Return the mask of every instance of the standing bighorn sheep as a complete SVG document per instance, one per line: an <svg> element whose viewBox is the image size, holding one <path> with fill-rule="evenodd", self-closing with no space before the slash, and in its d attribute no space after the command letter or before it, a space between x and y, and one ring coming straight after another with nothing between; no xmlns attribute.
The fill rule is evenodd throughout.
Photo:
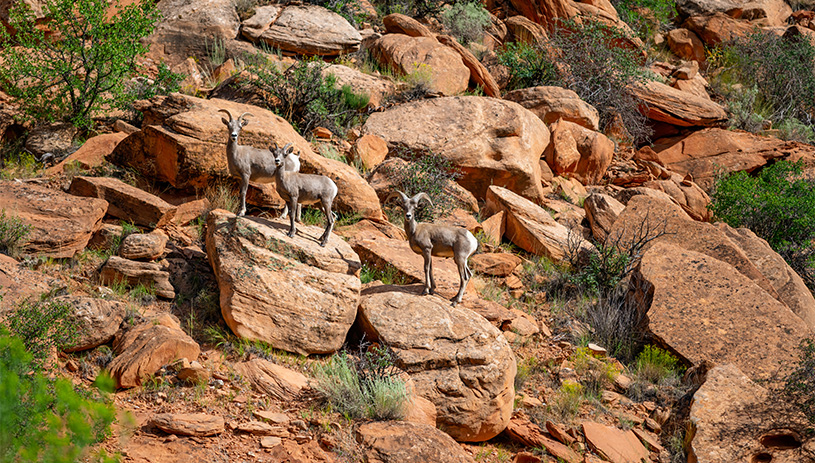
<svg viewBox="0 0 815 463"><path fill-rule="evenodd" d="M290 229L287 236L292 237L296 234L295 213L300 204L312 204L319 203L322 210L326 217L326 228L320 239L320 246L324 247L327 243L334 225L334 217L332 211L332 204L338 192L336 184L328 177L320 175L291 172L283 168L284 162L292 153L293 147L287 146L280 148L274 145L274 161L277 168L275 175L276 186L278 194L287 202L290 212Z"/></svg>
<svg viewBox="0 0 815 463"><path fill-rule="evenodd" d="M417 223L415 219L415 210L421 199L425 199L432 205L430 197L425 193L421 192L410 198L402 192L398 190L387 197L386 202L394 197L400 197L405 214L404 228L411 248L414 252L423 256L425 275L425 288L422 294L433 294L436 287L433 276L431 256L452 257L457 265L460 277L460 286L457 295L451 300L454 306L462 300L468 282L472 275L471 271L468 266L468 258L475 253L478 247L478 242L472 233L463 228L446 225L427 223Z"/></svg>
<svg viewBox="0 0 815 463"><path fill-rule="evenodd" d="M219 112L224 112L229 116L229 120L222 118L222 122L226 125L229 131L229 137L226 150L229 174L240 179L240 209L237 215L242 216L246 213L246 197L249 181L264 183L272 182L277 168L274 162L271 150L256 148L251 146L238 144L238 137L241 131L248 123L245 116L252 116L252 113L245 112L235 119L230 111L225 109L219 109ZM299 156L295 155L287 158L284 169L297 172L300 167ZM296 210L296 218L300 220L300 211ZM288 205L283 212L284 218L288 211Z"/></svg>

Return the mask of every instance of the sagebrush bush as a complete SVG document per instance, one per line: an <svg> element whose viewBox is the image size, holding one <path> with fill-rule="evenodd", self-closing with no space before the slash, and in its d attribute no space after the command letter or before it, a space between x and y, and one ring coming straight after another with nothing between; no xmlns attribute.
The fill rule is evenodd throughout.
<svg viewBox="0 0 815 463"><path fill-rule="evenodd" d="M720 78L726 82L736 83L757 89L759 99L772 111L768 118L777 123L788 118L794 118L809 126L815 122L815 45L805 38L784 38L768 31L756 31L722 45L721 64L724 68Z"/></svg>
<svg viewBox="0 0 815 463"><path fill-rule="evenodd" d="M596 22L586 21L581 25L571 21L563 21L554 28L546 42L537 46L512 45L499 52L499 60L508 68L510 75L508 90L543 85L559 86L573 90L585 101L595 107L599 112L601 129L619 117L635 141L647 140L651 133L646 117L639 111L639 101L630 91L631 86L651 79L652 75L641 66L641 58L635 50L614 44L627 42L625 33L616 28Z"/></svg>
<svg viewBox="0 0 815 463"><path fill-rule="evenodd" d="M462 2L454 4L441 13L440 18L446 29L462 44L467 44L473 42L481 42L485 29L490 26L491 22L489 13L480 2Z"/></svg>
<svg viewBox="0 0 815 463"><path fill-rule="evenodd" d="M336 88L336 79L333 75L323 76L323 71L327 65L319 59L308 59L296 62L282 71L272 63L266 63L262 58L258 58L248 67L254 77L249 80L248 84L260 89L265 106L291 122L301 135L309 136L312 129L322 126L340 135L344 135L346 130L353 125L362 122L363 116L361 110L368 105L369 96L355 94L350 87Z"/></svg>
<svg viewBox="0 0 815 463"><path fill-rule="evenodd" d="M318 381L318 387L334 410L351 419L398 420L404 417L409 396L404 381L398 377L398 370L394 367L391 351L386 347L373 347L367 350L361 346L358 356L351 356L345 351L335 354L323 365L315 365L315 375Z"/></svg>
<svg viewBox="0 0 815 463"><path fill-rule="evenodd" d="M6 315L4 322L12 334L22 340L26 348L31 354L36 362L42 363L47 357L51 348L60 349L70 347L78 337L80 328L74 317L74 309L69 302L52 300L32 301L26 300L18 304L15 309Z"/></svg>
<svg viewBox="0 0 815 463"><path fill-rule="evenodd" d="M0 463L30 462L53 463L72 463L76 461L90 461L113 462L118 460L107 456L104 450L88 453L87 449L93 444L102 441L108 434L115 417L115 410L112 404L99 399L89 398L76 392L71 382L66 379L48 380L40 372L20 339L10 336L0 326ZM112 380L100 378L96 381L108 392L113 390Z"/></svg>
<svg viewBox="0 0 815 463"><path fill-rule="evenodd" d="M812 126L805 124L792 116L781 121L773 127L779 131L778 138L789 141L796 141L804 143L813 143L815 140L815 130L813 130Z"/></svg>
<svg viewBox="0 0 815 463"><path fill-rule="evenodd" d="M9 12L8 27L0 28L0 78L4 91L14 98L26 115L37 120L64 120L81 127L88 127L92 123L91 119L97 111L124 104L129 99L123 83L136 69L135 58L147 51L147 46L140 40L151 33L161 14L153 1L143 1L125 5L117 1L112 8L109 2L96 0L47 0L42 7L42 17L49 18L48 35L45 28L35 26L37 17L26 2L19 2ZM60 39L54 41L51 34ZM11 29L17 32L11 36Z"/></svg>
<svg viewBox="0 0 815 463"><path fill-rule="evenodd" d="M29 235L33 231L34 227L22 221L19 217L6 213L6 209L0 209L0 253L6 254L13 257L17 256L21 249L25 244Z"/></svg>

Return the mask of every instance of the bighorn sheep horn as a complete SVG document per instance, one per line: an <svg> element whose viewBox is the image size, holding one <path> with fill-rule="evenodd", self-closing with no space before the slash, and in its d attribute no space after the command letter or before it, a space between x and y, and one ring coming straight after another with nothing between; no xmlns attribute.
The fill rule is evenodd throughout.
<svg viewBox="0 0 815 463"><path fill-rule="evenodd" d="M229 110L225 109L219 109L218 112L222 112L227 114L229 116L229 120L231 121L235 119L234 118L232 114Z"/></svg>

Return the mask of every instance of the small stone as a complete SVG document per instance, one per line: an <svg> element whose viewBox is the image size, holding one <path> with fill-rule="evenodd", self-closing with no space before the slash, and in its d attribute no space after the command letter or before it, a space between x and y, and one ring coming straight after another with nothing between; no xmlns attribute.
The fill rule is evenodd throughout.
<svg viewBox="0 0 815 463"><path fill-rule="evenodd" d="M628 377L624 375L620 374L615 377L614 382L615 387L624 392L628 391L633 381Z"/></svg>
<svg viewBox="0 0 815 463"><path fill-rule="evenodd" d="M281 438L273 436L266 436L268 437L263 437L261 440L261 447L266 448L272 448L276 446L281 444L282 442Z"/></svg>
<svg viewBox="0 0 815 463"><path fill-rule="evenodd" d="M324 127L318 127L314 129L313 128L312 133L316 138L321 139L325 139L330 140L332 137L332 132L328 129Z"/></svg>
<svg viewBox="0 0 815 463"><path fill-rule="evenodd" d="M607 350L604 348L598 345L589 342L588 347L589 351L596 357L600 358L604 358L607 354Z"/></svg>
<svg viewBox="0 0 815 463"><path fill-rule="evenodd" d="M656 421L651 418L646 418L645 421L645 427L657 434L661 434L661 427Z"/></svg>
<svg viewBox="0 0 815 463"><path fill-rule="evenodd" d="M66 364L65 366L68 371L73 372L77 372L79 368L78 367L77 363L73 360L69 360Z"/></svg>
<svg viewBox="0 0 815 463"><path fill-rule="evenodd" d="M250 422L238 424L235 430L246 433L256 435L270 435L274 433L274 428L267 423L259 421L250 421Z"/></svg>
<svg viewBox="0 0 815 463"><path fill-rule="evenodd" d="M256 417L274 424L285 425L290 422L290 418L284 413L280 413L262 410L260 411L255 411L254 414Z"/></svg>
<svg viewBox="0 0 815 463"><path fill-rule="evenodd" d="M521 400L521 406L525 408L534 408L539 407L543 405L542 401L536 398L527 396L523 396Z"/></svg>

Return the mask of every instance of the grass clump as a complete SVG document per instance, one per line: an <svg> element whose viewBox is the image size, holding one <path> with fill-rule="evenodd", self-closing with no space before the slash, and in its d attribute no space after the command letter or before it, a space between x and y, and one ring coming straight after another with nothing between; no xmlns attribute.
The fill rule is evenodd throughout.
<svg viewBox="0 0 815 463"><path fill-rule="evenodd" d="M574 353L570 359L584 389L585 394L597 397L604 390L612 385L620 370L607 360L602 360L594 357L591 352L587 347L579 347Z"/></svg>
<svg viewBox="0 0 815 463"><path fill-rule="evenodd" d="M682 366L677 358L668 352L655 346L646 345L643 350L639 353L634 364L636 377L639 380L645 381L654 384L662 384L668 382L676 383L679 379L679 373Z"/></svg>
<svg viewBox="0 0 815 463"><path fill-rule="evenodd" d="M12 257L17 257L26 243L29 236L34 229L32 225L26 223L21 219L13 215L7 214L5 209L0 209L0 253L6 254Z"/></svg>
<svg viewBox="0 0 815 463"><path fill-rule="evenodd" d="M442 12L440 16L441 22L450 33L462 44L467 44L473 42L481 42L485 29L490 26L491 22L489 13L480 2L459 2L454 4Z"/></svg>
<svg viewBox="0 0 815 463"><path fill-rule="evenodd" d="M354 357L343 351L334 355L324 364L315 367L315 372L318 382L318 389L322 392L333 409L349 419L399 420L404 417L409 396L404 381L398 377L398 369L394 368L392 351L388 348L376 346L368 349L360 348L359 356Z"/></svg>
<svg viewBox="0 0 815 463"><path fill-rule="evenodd" d="M562 21L542 44L534 45L511 45L498 52L500 62L509 68L510 82L507 90L544 85L560 86L575 91L582 99L596 108L600 115L600 125L601 131L618 116L635 141L647 140L651 133L646 117L639 111L639 101L630 91L631 86L652 79L651 75L641 65L641 57L635 50L614 44L625 43L629 40L623 31L598 22L586 21L581 25L571 21Z"/></svg>
<svg viewBox="0 0 815 463"><path fill-rule="evenodd" d="M372 266L367 263L363 263L361 268L360 275L361 282L364 284L376 281L380 281L386 285L405 285L410 283L409 279L402 275L396 268L389 264L385 264L383 268Z"/></svg>
<svg viewBox="0 0 815 463"><path fill-rule="evenodd" d="M112 462L118 460L109 456L103 451L89 452L88 448L106 437L115 418L115 410L113 405L90 393L79 394L68 379L49 380L40 372L32 354L26 351L25 343L20 338L11 336L0 327L0 462L12 462L33 461L49 463L84 461L90 457L93 461ZM101 377L97 381L97 385L108 392L113 391L113 379Z"/></svg>

